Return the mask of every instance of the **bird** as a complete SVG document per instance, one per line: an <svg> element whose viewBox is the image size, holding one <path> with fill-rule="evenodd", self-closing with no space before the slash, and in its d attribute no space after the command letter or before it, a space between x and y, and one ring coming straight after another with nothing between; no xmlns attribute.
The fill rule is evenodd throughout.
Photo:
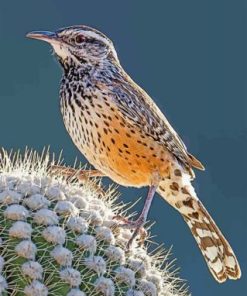
<svg viewBox="0 0 247 296"><path fill-rule="evenodd" d="M127 247L131 247L146 221L153 198L156 192L182 215L197 243L210 271L219 284L229 279L237 279L241 277L241 270L233 250L196 194L192 182L195 177L194 169L204 170L202 163L194 156L188 152L186 147L182 140L153 100L142 88L135 83L122 67L113 43L107 36L98 30L85 25L76 25L59 29L55 31L33 31L27 34L27 37L47 42L52 46L54 54L63 70L59 93L61 111L65 127L74 143L80 151L95 168L94 175L107 176L118 184L137 188L148 187L148 191L142 212L135 221L125 221L124 225L132 229L132 236L129 241Z"/></svg>

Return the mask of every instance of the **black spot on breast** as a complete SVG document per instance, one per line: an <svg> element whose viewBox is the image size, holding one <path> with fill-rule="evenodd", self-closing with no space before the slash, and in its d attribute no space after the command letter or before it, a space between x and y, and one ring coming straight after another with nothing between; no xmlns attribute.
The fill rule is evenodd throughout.
<svg viewBox="0 0 247 296"><path fill-rule="evenodd" d="M90 104L92 108L95 108L95 106L93 102L94 101L90 101Z"/></svg>
<svg viewBox="0 0 247 296"><path fill-rule="evenodd" d="M72 110L73 115L75 113L75 109L73 103L70 102L70 106Z"/></svg>
<svg viewBox="0 0 247 296"><path fill-rule="evenodd" d="M81 108L82 108L82 104L80 100L76 98L75 101L78 107Z"/></svg>

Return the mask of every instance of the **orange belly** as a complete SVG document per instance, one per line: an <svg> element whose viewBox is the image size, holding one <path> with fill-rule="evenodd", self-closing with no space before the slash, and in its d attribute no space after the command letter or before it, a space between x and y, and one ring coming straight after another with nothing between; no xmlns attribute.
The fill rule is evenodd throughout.
<svg viewBox="0 0 247 296"><path fill-rule="evenodd" d="M147 137L143 138L140 132L136 129L130 129L126 126L120 126L119 122L113 122L112 127L113 132L105 136L104 135L104 140L109 150L103 157L111 172L108 172L113 180L123 185L140 186L146 186L151 184L152 180L153 174L157 173L162 176L167 176L169 172L170 157L163 147L157 146L152 138ZM116 130L120 131L119 133L114 132ZM116 176L113 172L117 172Z"/></svg>

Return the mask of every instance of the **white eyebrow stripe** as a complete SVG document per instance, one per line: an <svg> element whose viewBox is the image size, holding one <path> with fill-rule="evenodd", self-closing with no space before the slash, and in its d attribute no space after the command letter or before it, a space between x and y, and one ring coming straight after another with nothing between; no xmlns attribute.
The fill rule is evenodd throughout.
<svg viewBox="0 0 247 296"><path fill-rule="evenodd" d="M115 56L116 60L118 60L118 57L116 51L112 42L107 38L99 34L96 33L98 32L90 31L83 31L85 35L89 36L90 37L97 39L95 40L99 40L101 41L110 47L113 55Z"/></svg>
<svg viewBox="0 0 247 296"><path fill-rule="evenodd" d="M103 36L96 33L97 32L89 31L83 31L84 34L88 36L97 39L95 40L99 40L106 44L106 45L111 46L112 46L112 44L108 39L103 37Z"/></svg>

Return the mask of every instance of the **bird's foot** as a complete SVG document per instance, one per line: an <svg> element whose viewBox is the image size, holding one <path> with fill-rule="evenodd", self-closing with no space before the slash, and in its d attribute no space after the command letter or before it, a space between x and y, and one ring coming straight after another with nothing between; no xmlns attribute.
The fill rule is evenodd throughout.
<svg viewBox="0 0 247 296"><path fill-rule="evenodd" d="M131 247L136 237L139 236L139 241L140 245L143 245L145 240L147 236L147 232L144 227L145 222L146 222L143 216L140 216L137 220L133 221L131 221L124 217L120 215L118 215L113 217L113 219L114 219L120 222L120 223L117 224L117 227L126 228L124 229L129 229L133 230L132 236L131 237L128 242L126 246L126 248L128 251Z"/></svg>
<svg viewBox="0 0 247 296"><path fill-rule="evenodd" d="M52 165L50 168L50 172L53 174L60 174L68 178L74 177L81 181L84 181L94 177L101 177L105 176L104 174L97 170L80 170L72 168L62 166L58 165Z"/></svg>
<svg viewBox="0 0 247 296"><path fill-rule="evenodd" d="M90 178L101 177L105 176L104 174L97 170L80 170L68 167L57 165L52 165L49 169L50 173L53 175L58 175L62 176L68 180L76 179L77 180L82 183L83 183L89 180ZM104 190L97 184L93 184L96 190L99 194L104 196L105 194Z"/></svg>

